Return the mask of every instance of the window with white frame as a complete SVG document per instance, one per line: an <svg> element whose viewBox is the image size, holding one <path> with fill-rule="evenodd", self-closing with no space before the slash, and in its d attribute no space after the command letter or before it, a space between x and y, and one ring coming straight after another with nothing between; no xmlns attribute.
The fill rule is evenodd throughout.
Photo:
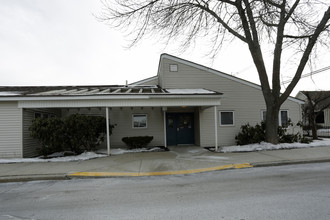
<svg viewBox="0 0 330 220"><path fill-rule="evenodd" d="M132 127L135 128L147 128L147 114L133 114L132 117Z"/></svg>
<svg viewBox="0 0 330 220"><path fill-rule="evenodd" d="M170 64L169 67L170 72L178 72L178 65L176 64Z"/></svg>
<svg viewBox="0 0 330 220"><path fill-rule="evenodd" d="M288 110L280 110L279 121L280 119L279 124L281 126L283 126L288 125L289 119L289 114Z"/></svg>
<svg viewBox="0 0 330 220"><path fill-rule="evenodd" d="M220 126L234 126L234 111L220 111Z"/></svg>
<svg viewBox="0 0 330 220"><path fill-rule="evenodd" d="M279 124L280 126L285 125L287 125L289 121L289 111L287 110L280 110L279 113ZM266 119L266 110L261 110L261 117L262 121L265 121Z"/></svg>
<svg viewBox="0 0 330 220"><path fill-rule="evenodd" d="M261 120L264 121L266 120L266 110L261 110Z"/></svg>

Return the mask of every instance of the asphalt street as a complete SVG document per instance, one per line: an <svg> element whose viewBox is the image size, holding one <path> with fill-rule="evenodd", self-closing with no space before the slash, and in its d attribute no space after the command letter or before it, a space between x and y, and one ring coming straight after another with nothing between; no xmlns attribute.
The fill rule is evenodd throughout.
<svg viewBox="0 0 330 220"><path fill-rule="evenodd" d="M240 220L257 219L330 219L330 212L329 208L330 200L330 163L321 163L319 164L291 165L276 167L268 167L221 171L177 176L165 176L95 179L80 179L49 181L37 181L13 183L0 183L0 219L236 219Z"/></svg>

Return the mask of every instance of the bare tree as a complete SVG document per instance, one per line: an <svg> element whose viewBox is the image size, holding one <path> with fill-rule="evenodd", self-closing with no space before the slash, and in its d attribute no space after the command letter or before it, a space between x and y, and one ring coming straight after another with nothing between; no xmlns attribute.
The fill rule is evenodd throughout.
<svg viewBox="0 0 330 220"><path fill-rule="evenodd" d="M330 91L302 91L302 92L306 97L306 104L304 104L303 109L305 120L308 121L308 124L311 128L312 132L312 136L314 140L318 139L317 128L317 124L316 119L325 109L330 107Z"/></svg>
<svg viewBox="0 0 330 220"><path fill-rule="evenodd" d="M315 47L319 43L324 45L329 38L330 3L326 0L202 0L114 0L110 1L104 0L105 11L100 18L115 27L125 28L132 37L132 44L136 43L148 34L156 34L164 37L169 41L179 39L183 47L187 47L198 39L212 36L213 50L216 54L218 48L225 43L227 39L237 39L247 45L258 73L267 110L266 117L266 141L274 144L278 143L277 129L278 125L278 114L281 106L288 97L300 79L303 71ZM284 51L292 52L295 57L299 55L291 82L281 94L280 80L281 76ZM267 71L262 48L264 44L272 47L273 59L272 71ZM271 82L268 76L272 77Z"/></svg>

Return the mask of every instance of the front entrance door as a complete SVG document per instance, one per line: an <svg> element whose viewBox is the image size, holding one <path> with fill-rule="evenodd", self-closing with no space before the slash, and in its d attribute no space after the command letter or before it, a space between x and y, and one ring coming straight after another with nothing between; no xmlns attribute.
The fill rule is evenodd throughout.
<svg viewBox="0 0 330 220"><path fill-rule="evenodd" d="M166 129L167 139L167 143L168 145L189 144L194 144L194 114L192 113L167 113L166 123L167 131Z"/></svg>

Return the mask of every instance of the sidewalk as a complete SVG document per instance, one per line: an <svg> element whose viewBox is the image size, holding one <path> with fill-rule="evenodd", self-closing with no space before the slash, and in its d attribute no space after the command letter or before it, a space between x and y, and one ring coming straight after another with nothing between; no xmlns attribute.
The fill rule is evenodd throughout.
<svg viewBox="0 0 330 220"><path fill-rule="evenodd" d="M292 164L301 163L324 162L330 162L330 146L326 147L319 147L284 150L264 151L240 153L214 153L199 147L193 146L178 146L176 147L171 147L169 152L158 152L132 153L75 162L22 163L0 164L0 182L40 180L59 179L64 179L76 177L107 177L132 176L170 175L195 173L227 169Z"/></svg>

